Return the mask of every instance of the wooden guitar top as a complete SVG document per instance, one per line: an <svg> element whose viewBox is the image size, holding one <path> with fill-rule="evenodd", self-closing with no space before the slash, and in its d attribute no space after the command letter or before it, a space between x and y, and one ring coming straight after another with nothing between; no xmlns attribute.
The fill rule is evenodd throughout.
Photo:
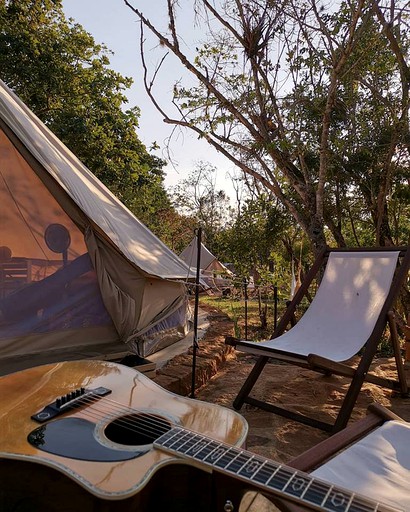
<svg viewBox="0 0 410 512"><path fill-rule="evenodd" d="M69 476L96 496L107 499L122 499L138 492L156 470L166 464L181 462L179 458L149 446L145 453L135 458L111 462L98 462L67 457L44 451L29 443L27 437L40 425L30 417L61 396L81 388L97 388L101 386L112 390L109 395L85 406L70 410L50 421L58 421L65 418L82 418L95 423L95 432L98 442L113 450L124 448L104 438L104 429L123 409L162 416L173 425L179 425L186 429L194 431L231 445L240 446L245 443L248 430L247 423L239 414L226 408L175 395L163 389L134 369L106 361L82 361L64 362L36 367L0 377L0 457L4 459L28 460L53 467Z"/></svg>

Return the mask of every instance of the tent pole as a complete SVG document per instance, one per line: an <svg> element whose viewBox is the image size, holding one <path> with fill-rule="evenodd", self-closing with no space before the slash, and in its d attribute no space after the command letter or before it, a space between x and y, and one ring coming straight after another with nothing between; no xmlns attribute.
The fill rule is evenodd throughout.
<svg viewBox="0 0 410 512"><path fill-rule="evenodd" d="M195 383L196 361L196 357L197 349L199 348L198 343L198 320L199 298L200 272L201 249L202 229L200 226L196 231L197 241L197 253L196 270L195 293L194 319L193 332L193 350L192 371L191 398L195 398Z"/></svg>

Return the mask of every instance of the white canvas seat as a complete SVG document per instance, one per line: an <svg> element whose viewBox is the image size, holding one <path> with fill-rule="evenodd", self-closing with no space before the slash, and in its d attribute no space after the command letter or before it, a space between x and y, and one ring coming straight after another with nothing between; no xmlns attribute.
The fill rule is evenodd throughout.
<svg viewBox="0 0 410 512"><path fill-rule="evenodd" d="M403 394L407 394L407 384L404 373L392 307L401 285L405 280L409 266L409 248L364 249L362 250L327 250L318 258L279 324L271 340L260 342L227 338L226 342L239 350L260 356L251 373L239 392L233 405L238 410L245 402L315 427L330 431L336 431L345 427L365 379L373 383L398 390ZM328 374L348 376L352 381L335 423L330 424L279 407L267 402L263 402L249 395L269 358L277 359ZM393 382L369 373L369 369L387 322L390 326L390 333L398 371L398 380ZM285 331L294 314L296 307L305 295L312 280L320 270L325 262L325 270L319 287L310 305L300 320L290 330ZM361 358L357 367L345 363L355 356L361 350Z"/></svg>
<svg viewBox="0 0 410 512"><path fill-rule="evenodd" d="M405 511L410 510L410 424L386 408L378 404L371 404L365 417L351 424L346 428L309 449L291 461L289 465L298 470L309 473L319 479L324 480L336 486L383 504L376 510L385 510L384 505ZM301 512L304 508L282 501L280 509L289 512ZM351 510L345 506L340 510ZM370 510L368 506L362 510Z"/></svg>
<svg viewBox="0 0 410 512"><path fill-rule="evenodd" d="M410 425L400 421L388 421L357 442L347 448L311 474L319 478L354 492L368 496L389 505L401 507L405 510L410 510Z"/></svg>
<svg viewBox="0 0 410 512"><path fill-rule="evenodd" d="M244 341L240 349L247 352L247 345L250 352L259 354L262 347L289 352L295 355L307 356L312 353L337 361L346 361L356 354L363 346L372 332L390 288L397 263L399 251L380 253L330 253L323 278L316 294L308 309L297 324L278 338L258 343Z"/></svg>

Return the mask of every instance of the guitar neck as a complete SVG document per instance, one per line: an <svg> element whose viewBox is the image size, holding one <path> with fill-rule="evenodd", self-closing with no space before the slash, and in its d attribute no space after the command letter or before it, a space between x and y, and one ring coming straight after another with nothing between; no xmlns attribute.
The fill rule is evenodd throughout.
<svg viewBox="0 0 410 512"><path fill-rule="evenodd" d="M303 505L310 510L345 512L400 512L400 509L379 503L357 494L312 477L312 476L246 451L211 439L205 436L178 427L174 427L155 441L154 445L158 448L171 453L175 453L184 458L192 459L219 472L226 474L251 485L265 492Z"/></svg>

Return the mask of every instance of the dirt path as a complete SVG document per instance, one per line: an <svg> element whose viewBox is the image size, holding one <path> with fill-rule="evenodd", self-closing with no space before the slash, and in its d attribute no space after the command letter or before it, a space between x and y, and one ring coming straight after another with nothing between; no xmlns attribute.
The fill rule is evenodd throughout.
<svg viewBox="0 0 410 512"><path fill-rule="evenodd" d="M269 363L265 368L263 373L254 389L257 398L268 399L324 421L332 421L336 416L343 397L350 380L340 377L326 377L311 371L288 365ZM199 345L197 375L197 399L231 408L238 391L251 370L256 359L252 356L227 350L224 343L225 336L233 333L233 325L226 316L215 310L208 309L210 325ZM250 406L246 405L239 411L247 420L249 427L247 446L248 450L274 460L286 463L327 437L326 433ZM351 422L365 416L368 405L373 402L379 402L410 422L410 399L396 396L390 391L371 384L365 383L352 415ZM177 393L188 395L191 388L191 377L192 353L175 357L155 379L161 385ZM278 512L276 508L260 494L249 492L241 503L239 512ZM373 371L384 377L396 378L394 358L376 360L372 367ZM410 368L405 371L410 379Z"/></svg>
<svg viewBox="0 0 410 512"><path fill-rule="evenodd" d="M334 421L350 380L334 376L326 377L314 372L294 366L269 362L253 391L258 398L267 399L324 421ZM225 336L233 334L233 324L226 315L217 310L207 307L210 324L204 337L200 340L197 361L197 399L222 405L230 408L242 384L251 370L256 359L252 356L233 351L224 344ZM248 450L282 462L287 462L327 437L327 434L318 430L247 405L239 411L249 423ZM368 405L373 402L377 402L391 409L405 419L410 421L410 400L395 396L391 391L366 383L362 390L352 415L352 422L364 416ZM192 354L184 354L176 357L162 370L155 380L162 386L174 392L188 396L191 390L192 364ZM372 367L379 375L396 379L394 358L376 360Z"/></svg>
<svg viewBox="0 0 410 512"><path fill-rule="evenodd" d="M254 389L254 393L257 398L268 399L324 421L332 421L336 416L343 397L349 383L348 379L334 376L326 377L298 367L279 364L268 364ZM327 434L315 429L245 404L240 412L247 419L249 426L248 450L282 462L287 462L327 437ZM198 399L232 408L232 403L243 382L249 373L255 360L252 356L241 355L226 362L224 366L197 394ZM362 390L352 415L352 422L364 416L368 405L373 402L377 402L391 409L405 419L410 421L410 400L395 396L391 391L366 383ZM373 366L379 375L395 378L394 359L378 359Z"/></svg>

